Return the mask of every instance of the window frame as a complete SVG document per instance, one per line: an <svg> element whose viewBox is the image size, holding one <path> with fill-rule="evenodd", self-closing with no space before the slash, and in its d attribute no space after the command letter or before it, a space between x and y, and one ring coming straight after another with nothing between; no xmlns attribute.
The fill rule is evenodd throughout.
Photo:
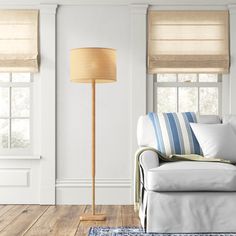
<svg viewBox="0 0 236 236"><path fill-rule="evenodd" d="M178 97L179 92L179 88L188 87L194 87L198 89L198 109L197 113L201 115L206 115L204 114L200 114L200 94L199 92L200 88L204 88L211 87L218 88L218 114L215 115L223 116L222 115L222 83L223 85L222 78L222 74L217 74L217 82L199 82L199 74L204 74L202 73L197 73L191 72L193 73L188 72L190 73L171 73L171 74L175 74L176 78L176 82L157 82L157 74L153 75L154 82L153 83L153 111L158 113L157 108L157 100L158 102L157 89L159 87L173 87L177 88L177 112L179 112L179 95ZM178 82L178 74L196 74L197 76L197 81L195 82ZM170 73L157 73L160 74L168 74ZM212 73L207 73L210 74L214 74Z"/></svg>
<svg viewBox="0 0 236 236"><path fill-rule="evenodd" d="M0 87L4 87L9 88L9 115L5 117L0 117L0 119L6 119L9 121L8 140L8 148L0 148L0 156L20 156L25 155L27 156L32 154L33 152L34 140L34 126L33 122L34 118L34 74L30 72L23 72L25 73L29 73L30 75L30 81L28 82L12 82L12 74L15 72L3 72L5 73L9 73L10 78L10 82L1 82L0 80ZM30 96L29 103L30 101L29 108L29 117L12 117L11 114L11 93L12 89L10 88L15 88L18 87L29 88L29 98ZM29 146L26 148L11 148L11 125L12 127L11 120L13 119L29 119ZM20 73L22 72L18 72L16 73Z"/></svg>

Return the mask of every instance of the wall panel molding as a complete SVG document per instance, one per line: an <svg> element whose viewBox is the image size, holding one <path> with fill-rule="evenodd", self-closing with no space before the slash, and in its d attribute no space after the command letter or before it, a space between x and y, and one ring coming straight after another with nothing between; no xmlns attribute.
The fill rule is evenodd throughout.
<svg viewBox="0 0 236 236"><path fill-rule="evenodd" d="M0 171L0 187L29 187L30 181L29 182L30 176L30 169L26 168L1 168Z"/></svg>
<svg viewBox="0 0 236 236"><path fill-rule="evenodd" d="M39 166L39 161L31 160L0 160L0 204L39 204L39 185L40 181Z"/></svg>
<svg viewBox="0 0 236 236"><path fill-rule="evenodd" d="M96 204L106 205L109 204L133 204L131 192L132 186L132 179L105 179L99 178L101 179L96 179ZM77 179L61 179L56 181L57 204L91 204L92 188L91 179L81 179L75 178Z"/></svg>
<svg viewBox="0 0 236 236"><path fill-rule="evenodd" d="M105 179L99 178L101 179L96 179L96 188L105 188L103 187L110 188L131 188L132 184L131 185L132 181L131 179ZM71 179L70 178L66 179L56 180L56 188L67 187L73 187L77 188L77 187L81 188L88 187L88 188L92 187L92 179L83 179L75 178Z"/></svg>
<svg viewBox="0 0 236 236"><path fill-rule="evenodd" d="M236 4L230 4L227 6L231 14L236 14Z"/></svg>
<svg viewBox="0 0 236 236"><path fill-rule="evenodd" d="M51 0L46 0L48 1L43 1L50 4L54 4L55 2L59 5L117 5L115 6L124 5L128 5L133 3L140 4L161 5L177 5L175 0L99 0L101 1L94 0L59 0L55 1ZM233 4L236 2L233 0L216 0L218 1L212 0L178 0L178 5L220 5ZM37 5L41 3L42 1L40 0L22 0L19 4L19 0L1 0L1 5Z"/></svg>
<svg viewBox="0 0 236 236"><path fill-rule="evenodd" d="M147 14L148 4L131 4L130 6L131 14L138 14L145 15Z"/></svg>
<svg viewBox="0 0 236 236"><path fill-rule="evenodd" d="M131 113L130 118L131 116L130 124L131 122L130 139L131 139L130 158L131 173L133 173L134 169L133 157L138 147L136 134L138 118L142 115L146 114L147 109L147 105L146 103L147 99L146 94L147 81L146 62L146 39L147 15L148 4L142 4L138 5L134 3L131 7L131 30L130 28L131 36L130 46L131 50L130 62L131 68L131 82L130 87L131 99L131 107L130 109ZM132 185L132 194L134 190Z"/></svg>
<svg viewBox="0 0 236 236"><path fill-rule="evenodd" d="M41 4L40 7L40 45L41 53L40 51L41 59L40 71L41 91L41 125L42 129L41 134L41 153L42 159L40 163L40 170L41 174L40 185L40 204L55 204L55 197L56 159L56 16L57 4Z"/></svg>

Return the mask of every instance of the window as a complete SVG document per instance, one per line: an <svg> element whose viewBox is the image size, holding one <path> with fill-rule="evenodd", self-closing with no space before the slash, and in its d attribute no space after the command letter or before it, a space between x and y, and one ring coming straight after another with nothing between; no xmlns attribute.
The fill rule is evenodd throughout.
<svg viewBox="0 0 236 236"><path fill-rule="evenodd" d="M0 73L0 154L16 154L21 153L26 154L30 149L32 145L31 134L31 116L32 112L31 105L32 90L31 73Z"/></svg>
<svg viewBox="0 0 236 236"><path fill-rule="evenodd" d="M204 115L215 114L213 115L221 114L221 76L217 74L198 74L194 73L172 74L165 74L158 74L154 75L155 80L154 87L155 87L154 92L154 110L157 112L184 112L188 111L199 112L199 114Z"/></svg>

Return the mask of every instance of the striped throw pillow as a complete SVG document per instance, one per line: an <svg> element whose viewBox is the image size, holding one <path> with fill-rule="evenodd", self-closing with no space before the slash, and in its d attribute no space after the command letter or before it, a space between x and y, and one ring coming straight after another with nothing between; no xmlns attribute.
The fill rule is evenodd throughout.
<svg viewBox="0 0 236 236"><path fill-rule="evenodd" d="M168 156L172 154L201 154L202 152L198 142L190 126L190 123L197 123L196 113L190 112L185 112L183 113L147 113L150 119L154 129L156 138L157 148L162 154Z"/></svg>

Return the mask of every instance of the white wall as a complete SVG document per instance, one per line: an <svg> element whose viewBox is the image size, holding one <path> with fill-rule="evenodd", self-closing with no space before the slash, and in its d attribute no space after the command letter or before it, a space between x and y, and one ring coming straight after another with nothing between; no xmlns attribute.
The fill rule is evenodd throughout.
<svg viewBox="0 0 236 236"><path fill-rule="evenodd" d="M236 70L236 26L236 5L231 5L229 6L230 20L230 50L231 58L230 65L229 84L229 108L229 113L234 114L236 114Z"/></svg>
<svg viewBox="0 0 236 236"><path fill-rule="evenodd" d="M57 127L57 203L69 204L70 203L91 203L90 198L91 194L89 189L91 176L91 84L77 84L69 82L69 52L71 48L82 47L109 47L117 49L117 82L110 84L101 84L97 85L97 96L96 100L97 110L96 118L97 132L96 136L97 144L96 150L97 166L97 170L96 174L98 187L97 192L97 202L107 204L126 204L131 203L131 174L130 165L131 161L130 152L130 111L131 107L130 94L130 50L130 11L128 6L60 6L57 15Z"/></svg>
<svg viewBox="0 0 236 236"><path fill-rule="evenodd" d="M91 89L89 84L72 84L69 80L69 49L77 47L109 47L116 48L118 59L117 68L118 82L111 84L101 84L97 86L97 177L97 204L132 204L132 184L133 166L132 161L135 148L135 131L137 116L145 111L145 106L144 96L146 92L145 83L146 79L145 72L145 13L147 5L136 5L133 9L128 5L64 5L59 7L57 17L57 172L56 191L58 204L82 204L91 203L91 112ZM229 81L224 84L224 94L228 93L228 87L230 83L230 103L226 97L223 101L224 107L223 113L234 112L235 104L235 74L234 63L235 45L231 42L232 66L230 76L225 76ZM159 9L227 9L227 5L187 5L181 5L155 6ZM236 22L234 18L235 8L231 6L231 30ZM235 36L231 31L231 41ZM143 67L139 68L142 63Z"/></svg>
<svg viewBox="0 0 236 236"><path fill-rule="evenodd" d="M230 13L231 41L231 69L229 75L224 76L224 84L225 94L229 93L229 99L224 99L224 113L236 113L236 40L236 6L227 4L235 4L235 0L172 0L133 0L134 5L130 6L130 0L45 0L45 6L40 4L41 0L9 0L0 0L0 8L7 9L14 8L45 8L40 17L41 29L45 31L41 34L41 69L40 76L45 85L46 89L42 88L44 113L41 114L44 121L42 148L50 152L41 159L31 164L31 160L27 160L30 164L18 160L9 164L3 159L1 163L3 168L13 167L28 169L21 174L25 177L29 168L41 178L29 179L32 187L33 198L26 190L26 195L22 195L25 201L35 203L54 203L54 163L55 159L54 148L54 72L54 42L57 42L57 67L56 72L57 76L57 136L57 150L56 154L57 168L56 186L57 204L80 204L91 203L91 159L91 89L89 85L83 84L72 84L69 80L69 49L76 47L111 47L117 49L118 63L117 83L97 85L97 203L110 204L127 204L132 203L132 186L133 166L132 161L135 148L135 128L138 115L145 112L146 81L145 70L145 61L146 45L145 33L146 27L145 18L147 3L158 9L183 9L187 10L194 9L229 9ZM19 196L19 190L12 192L9 186L3 190L10 195L2 196L12 203L16 203L14 196ZM54 18L56 5L49 5L50 2L61 4L57 14L57 30L56 41L54 37ZM26 178L20 178L21 183L25 184ZM40 191L36 190L37 185L41 187L41 197ZM14 175L16 181L20 176ZM46 58L48 63L42 63ZM51 175L47 174L51 170Z"/></svg>

